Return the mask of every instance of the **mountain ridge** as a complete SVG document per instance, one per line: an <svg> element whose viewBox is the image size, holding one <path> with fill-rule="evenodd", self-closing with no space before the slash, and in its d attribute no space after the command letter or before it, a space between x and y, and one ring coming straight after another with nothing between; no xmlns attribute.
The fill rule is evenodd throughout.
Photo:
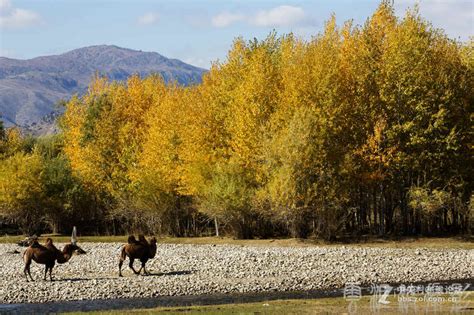
<svg viewBox="0 0 474 315"><path fill-rule="evenodd" d="M161 75L166 82L175 81L183 85L188 85L200 82L203 74L208 70L187 64L177 59L168 58L156 52L147 52L111 45L95 45L75 49L61 54L46 56L40 56L29 59L16 59L4 57L0 57L0 113L6 127L19 126L29 130L31 126L39 123L46 116L59 111L54 105L60 100L67 99L76 93L82 94L86 91L91 79L96 73L107 76L111 80L125 81L131 74L137 74L142 77L155 73ZM44 128L41 130L53 130L50 128Z"/></svg>

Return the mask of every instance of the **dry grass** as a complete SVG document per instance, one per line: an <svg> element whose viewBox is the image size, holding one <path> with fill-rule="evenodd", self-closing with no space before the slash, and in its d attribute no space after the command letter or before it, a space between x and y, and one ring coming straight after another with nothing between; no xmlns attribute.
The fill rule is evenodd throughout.
<svg viewBox="0 0 474 315"><path fill-rule="evenodd" d="M221 314L225 315L234 314L322 314L349 314L351 310L357 314L399 314L403 309L403 314L428 314L435 313L440 314L453 313L451 312L466 314L474 309L474 297L471 293L459 303L455 303L446 301L442 302L399 302L397 297L392 295L388 298L390 304L371 303L371 296L366 296L349 306L349 302L343 298L332 298L289 300L281 300L267 301L255 303L199 306L166 307L162 307L151 309L143 309L95 312L91 314L102 314L106 315L125 314L165 314L169 315L180 314L193 314L208 315Z"/></svg>
<svg viewBox="0 0 474 315"><path fill-rule="evenodd" d="M397 241L380 239L370 239L366 241L355 243L328 243L317 240L288 238L284 239L262 239L240 240L224 237L199 237L189 238L159 237L159 243L180 244L192 244L197 245L212 244L221 245L226 244L246 246L272 246L295 247L309 247L314 246L337 247L343 246L350 247L380 247L403 248L417 248L422 247L438 249L448 248L469 249L474 249L474 242L472 241L460 238L405 238ZM79 236L79 242L126 242L128 236ZM45 238L52 237L55 242L68 242L71 236L57 235L42 235L39 240L43 242ZM22 236L6 236L0 236L0 243L15 243L25 238Z"/></svg>

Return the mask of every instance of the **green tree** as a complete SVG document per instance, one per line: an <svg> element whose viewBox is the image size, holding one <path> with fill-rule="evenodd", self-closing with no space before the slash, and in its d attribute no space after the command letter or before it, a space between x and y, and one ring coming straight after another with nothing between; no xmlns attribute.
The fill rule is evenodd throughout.
<svg viewBox="0 0 474 315"><path fill-rule="evenodd" d="M5 137L5 129L3 124L3 120L1 120L2 117L0 113L0 140L3 140Z"/></svg>

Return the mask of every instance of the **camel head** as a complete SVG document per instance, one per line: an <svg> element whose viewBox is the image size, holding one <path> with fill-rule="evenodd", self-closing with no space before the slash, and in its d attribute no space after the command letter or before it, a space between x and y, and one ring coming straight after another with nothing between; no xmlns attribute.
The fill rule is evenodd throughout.
<svg viewBox="0 0 474 315"><path fill-rule="evenodd" d="M70 244L65 245L65 249L64 250L65 252L69 252L71 253L75 252L79 254L86 254L87 252L85 251L77 245L75 244L70 243Z"/></svg>

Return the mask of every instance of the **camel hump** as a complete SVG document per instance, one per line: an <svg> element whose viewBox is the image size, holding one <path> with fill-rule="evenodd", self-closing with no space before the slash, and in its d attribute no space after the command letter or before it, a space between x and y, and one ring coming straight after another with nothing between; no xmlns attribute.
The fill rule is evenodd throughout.
<svg viewBox="0 0 474 315"><path fill-rule="evenodd" d="M148 242L144 236L145 235L139 235L139 242L144 244L148 244Z"/></svg>
<svg viewBox="0 0 474 315"><path fill-rule="evenodd" d="M45 244L48 245L53 245L53 240L51 238L47 238Z"/></svg>
<svg viewBox="0 0 474 315"><path fill-rule="evenodd" d="M128 238L128 244L132 244L136 243L136 239L134 235L130 235Z"/></svg>

